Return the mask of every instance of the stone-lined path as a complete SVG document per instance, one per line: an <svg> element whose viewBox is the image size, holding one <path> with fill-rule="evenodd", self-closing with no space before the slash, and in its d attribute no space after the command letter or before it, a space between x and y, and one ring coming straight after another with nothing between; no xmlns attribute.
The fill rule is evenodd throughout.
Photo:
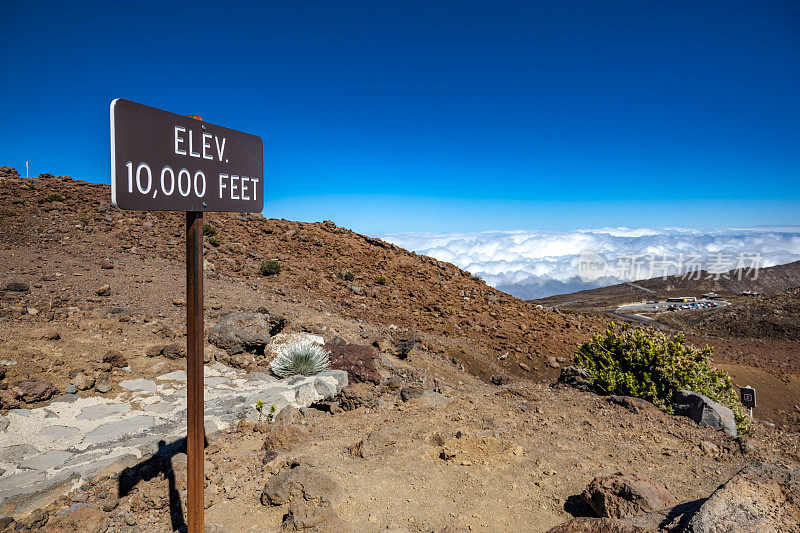
<svg viewBox="0 0 800 533"><path fill-rule="evenodd" d="M125 392L115 398L92 396L64 395L52 401L49 405L33 409L13 409L4 417L0 416L0 516L12 501L47 489L62 483L89 479L101 470L148 456L157 451L159 442L171 443L184 437L186 433L186 373L181 370L159 376L154 380L138 378L121 382L120 386ZM264 414L274 403L277 412L285 406L306 407L319 400L333 398L347 383L347 372L334 370L311 377L297 377L281 380L262 373L248 373L217 363L205 367L205 418L207 435L226 429L242 418L257 419L255 404L260 399L265 403Z"/></svg>

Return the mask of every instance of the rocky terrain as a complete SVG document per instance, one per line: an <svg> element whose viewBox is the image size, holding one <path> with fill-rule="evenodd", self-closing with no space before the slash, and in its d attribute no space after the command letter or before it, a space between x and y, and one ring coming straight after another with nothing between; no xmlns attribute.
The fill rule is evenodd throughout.
<svg viewBox="0 0 800 533"><path fill-rule="evenodd" d="M600 396L555 381L579 344L608 323L608 316L539 308L495 290L457 268L327 223L306 224L251 215L209 214L205 242L207 451L206 456L206 531L548 531L679 531L691 521L696 532L728 518L751 529L798 531L800 436L760 418L752 435L736 437L660 411L640 400ZM179 531L185 528L186 457L180 437L185 346L184 222L181 214L122 212L110 207L108 186L51 176L23 180L0 168L0 518L0 531ZM267 369L276 343L291 336L313 338L330 349L336 378L277 382ZM275 422L257 419L255 399L278 406ZM263 276L260 262L275 259L280 272ZM734 517L732 508L752 511Z"/></svg>

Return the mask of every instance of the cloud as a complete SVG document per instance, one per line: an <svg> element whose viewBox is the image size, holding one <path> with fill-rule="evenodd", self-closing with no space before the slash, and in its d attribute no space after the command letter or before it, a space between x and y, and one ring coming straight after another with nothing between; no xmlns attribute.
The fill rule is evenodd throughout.
<svg viewBox="0 0 800 533"><path fill-rule="evenodd" d="M585 229L567 232L545 231L501 231L466 233L401 233L381 235L382 239L407 249L452 263L470 272L481 275L490 285L521 298L536 298L641 279L702 269L712 272L723 272L737 267L756 268L772 266L800 260L800 226L726 228L614 228Z"/></svg>

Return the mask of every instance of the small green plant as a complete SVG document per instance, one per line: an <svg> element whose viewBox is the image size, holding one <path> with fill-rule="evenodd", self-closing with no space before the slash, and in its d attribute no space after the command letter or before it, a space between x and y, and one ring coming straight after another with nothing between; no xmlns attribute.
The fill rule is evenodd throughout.
<svg viewBox="0 0 800 533"><path fill-rule="evenodd" d="M58 201L62 201L66 198L60 194L56 193L50 193L44 197L43 202L49 203L52 202Z"/></svg>
<svg viewBox="0 0 800 533"><path fill-rule="evenodd" d="M262 418L263 402L260 398L256 403L255 407L258 413L258 422L260 423Z"/></svg>
<svg viewBox="0 0 800 533"><path fill-rule="evenodd" d="M270 408L270 411L267 416L267 422L269 423L273 423L275 419L276 407L273 403Z"/></svg>
<svg viewBox="0 0 800 533"><path fill-rule="evenodd" d="M300 342L284 345L279 348L277 356L270 365L271 370L279 377L284 378L295 375L311 376L330 369L329 353L320 345L307 341Z"/></svg>
<svg viewBox="0 0 800 533"><path fill-rule="evenodd" d="M218 236L214 235L211 236L207 238L208 242L208 243L215 247L219 247L220 245L220 241Z"/></svg>
<svg viewBox="0 0 800 533"><path fill-rule="evenodd" d="M598 332L587 342L581 345L575 356L575 364L587 370L594 385L608 393L638 397L649 401L663 411L672 414L674 410L672 402L677 391L683 389L700 393L733 410L738 432L748 434L752 429L749 417L740 402L728 375L712 366L710 358L714 349L708 346L699 349L687 344L684 335L668 336L662 333L638 328L632 329L626 324L618 327L612 322L604 332Z"/></svg>
<svg viewBox="0 0 800 533"><path fill-rule="evenodd" d="M209 223L204 223L203 226L203 235L207 237L212 237L216 235L217 234L217 230L215 226Z"/></svg>
<svg viewBox="0 0 800 533"><path fill-rule="evenodd" d="M263 276L268 276L277 275L281 270L281 266L278 260L271 259L269 260L262 260L260 266L260 271Z"/></svg>
<svg viewBox="0 0 800 533"><path fill-rule="evenodd" d="M482 276L481 276L478 274L471 274L470 277L473 280L478 282L482 282L483 280Z"/></svg>
<svg viewBox="0 0 800 533"><path fill-rule="evenodd" d="M348 269L343 269L338 272L338 277L341 279L345 281L354 281L355 277L354 273Z"/></svg>
<svg viewBox="0 0 800 533"><path fill-rule="evenodd" d="M375 283L378 285L382 286L386 285L387 281L386 277L382 275L380 275L375 278Z"/></svg>

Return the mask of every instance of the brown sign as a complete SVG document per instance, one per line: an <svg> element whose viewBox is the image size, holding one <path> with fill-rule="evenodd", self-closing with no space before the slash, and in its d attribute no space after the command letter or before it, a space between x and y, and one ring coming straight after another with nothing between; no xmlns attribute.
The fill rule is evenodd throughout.
<svg viewBox="0 0 800 533"><path fill-rule="evenodd" d="M740 397L742 404L746 407L750 409L756 407L756 392L754 388L748 387L741 387L740 390Z"/></svg>
<svg viewBox="0 0 800 533"><path fill-rule="evenodd" d="M115 99L110 106L111 140L111 176L112 202L116 207L129 210L206 212L213 211L240 212L260 212L263 208L263 144L260 137L122 99Z"/></svg>

